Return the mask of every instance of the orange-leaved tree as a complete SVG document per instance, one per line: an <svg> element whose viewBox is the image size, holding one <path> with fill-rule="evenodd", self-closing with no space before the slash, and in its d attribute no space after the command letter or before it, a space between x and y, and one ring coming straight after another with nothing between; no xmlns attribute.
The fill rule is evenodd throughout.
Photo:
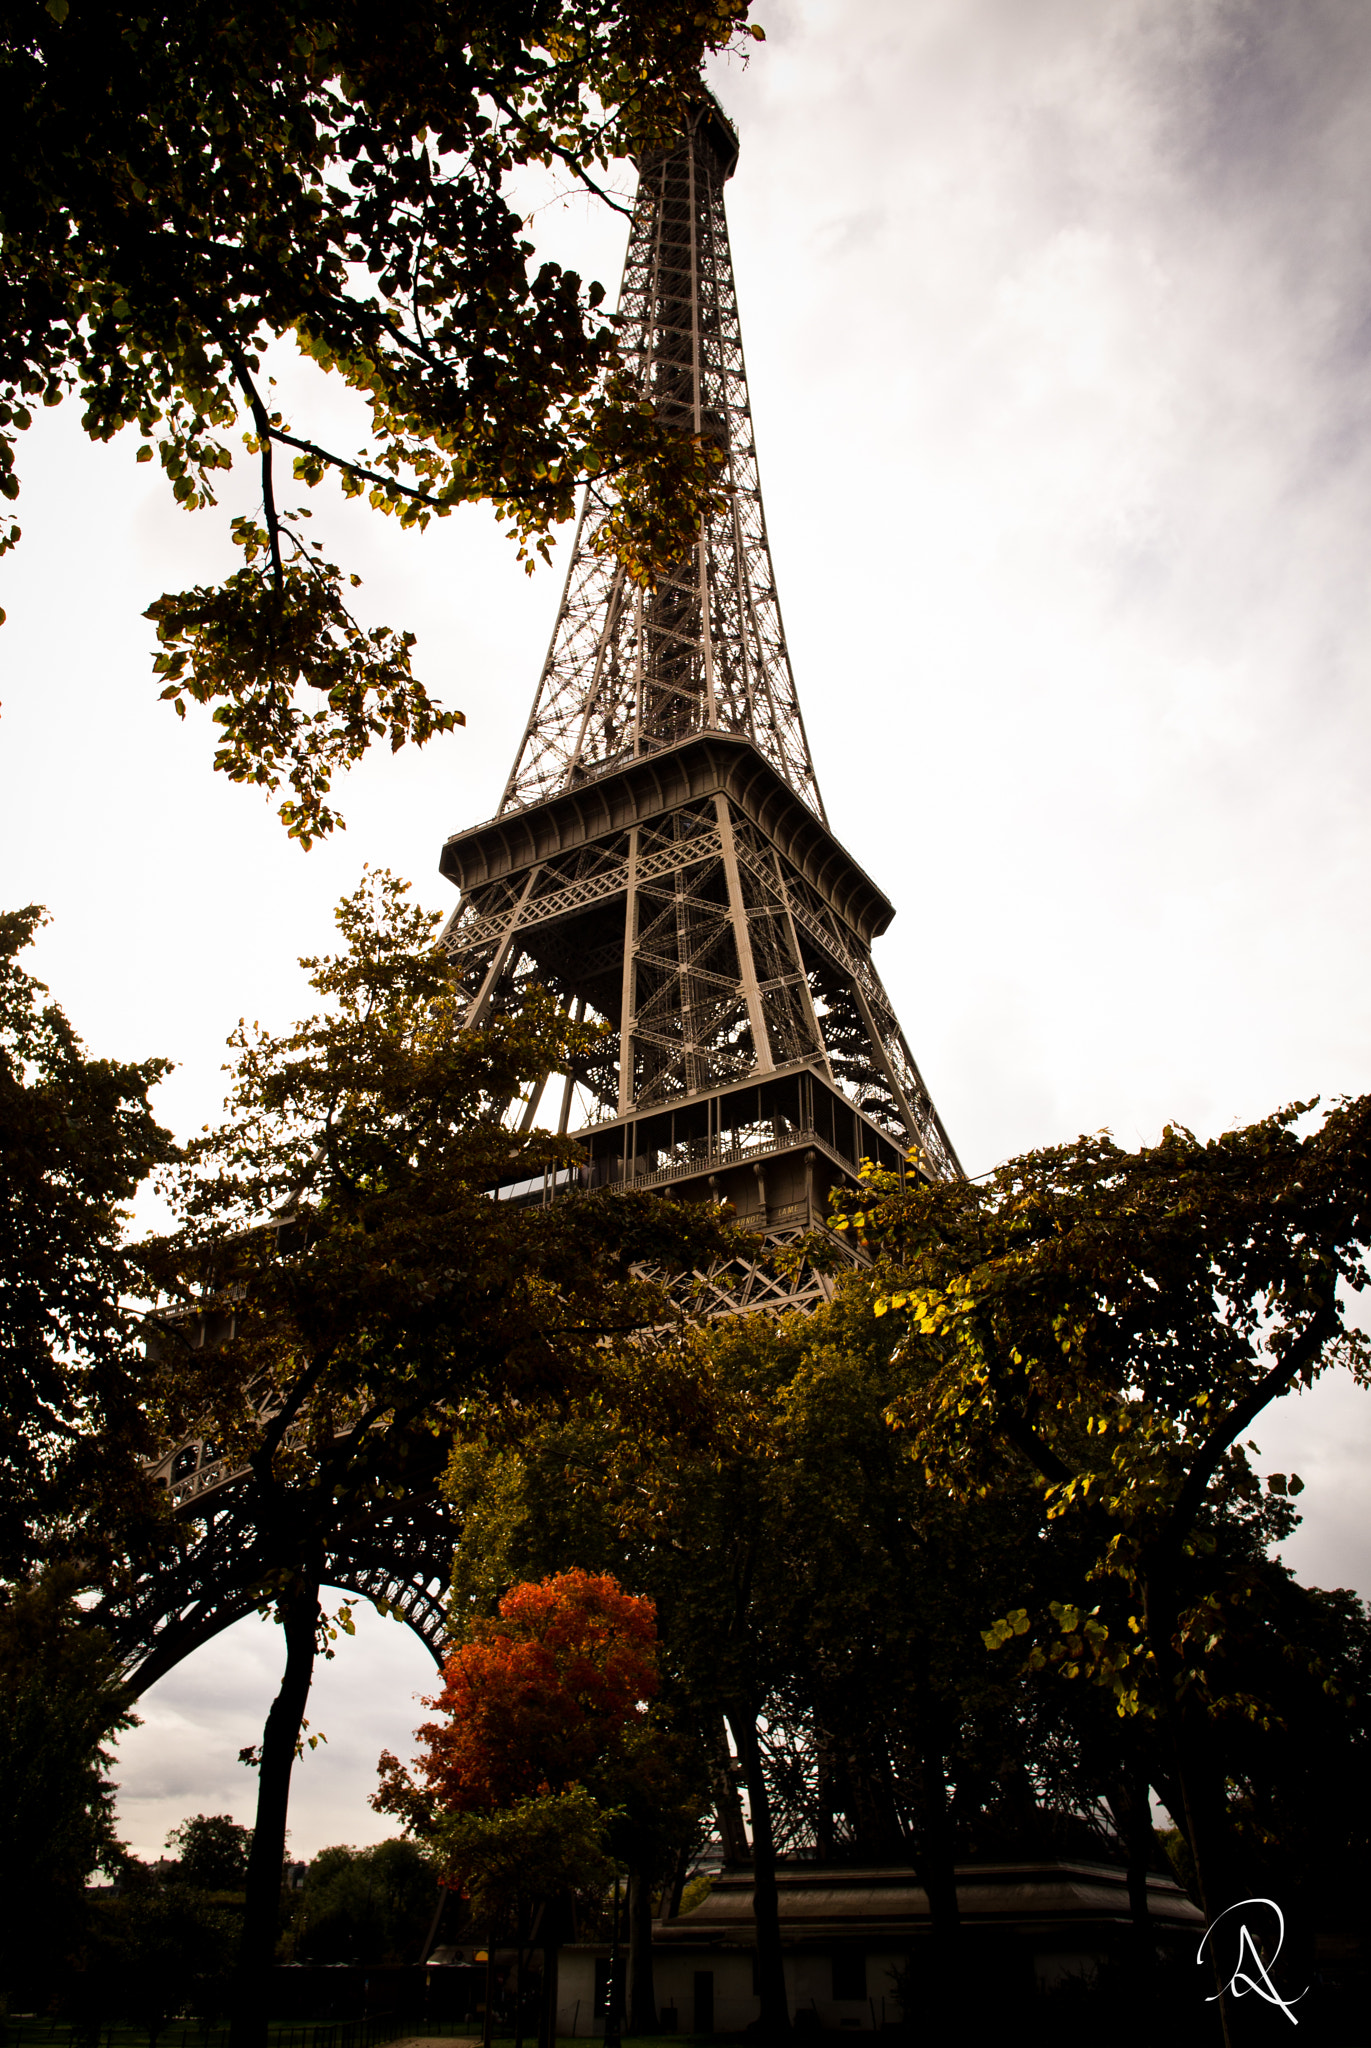
<svg viewBox="0 0 1371 2048"><path fill-rule="evenodd" d="M608 1875L609 1831L652 1748L647 1713L658 1688L656 1615L653 1601L625 1593L614 1578L573 1569L507 1591L495 1616L474 1619L444 1665L444 1690L429 1704L443 1716L416 1731L423 1748L412 1771L387 1751L380 1760L381 1785L372 1803L433 1844L448 1883L461 1889L480 1919L513 1932L522 1982L524 1947L540 1939L546 1956L545 2005L549 2028L555 2018L555 1951L564 1915L556 1907L576 1890L601 1887ZM516 1998L516 2039L522 2040L522 1995Z"/></svg>
<svg viewBox="0 0 1371 2048"><path fill-rule="evenodd" d="M450 1814L502 1807L539 1792L559 1793L602 1774L623 1749L625 1738L639 1727L658 1688L656 1615L652 1600L625 1593L613 1577L574 1570L512 1588L500 1602L497 1616L473 1621L468 1637L446 1661L444 1689L434 1704L446 1719L425 1724L417 1733L427 1747L418 1764L424 1781L440 1808Z"/></svg>

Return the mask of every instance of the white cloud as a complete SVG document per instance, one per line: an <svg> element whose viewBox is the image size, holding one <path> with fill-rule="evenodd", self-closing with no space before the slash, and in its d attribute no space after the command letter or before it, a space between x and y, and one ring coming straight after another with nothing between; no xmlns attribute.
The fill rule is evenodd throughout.
<svg viewBox="0 0 1371 2048"><path fill-rule="evenodd" d="M284 1656L281 1634L272 1622L251 1617L230 1628L152 1688L139 1705L140 1725L117 1744L120 1826L133 1852L152 1861L163 1852L167 1833L189 1814L226 1812L246 1826L255 1818L256 1774L237 1760L240 1749L259 1743L266 1714L279 1685ZM420 1701L436 1690L436 1671L429 1654L403 1626L359 1605L354 1612L355 1637L342 1640L334 1660L318 1662L308 1711L309 1733L327 1738L297 1761L292 1782L290 1850L303 1859L340 1840L360 1846L399 1832L395 1820L372 1811L366 1801L376 1785L376 1760L386 1747L407 1760L414 1752L413 1732L427 1714Z"/></svg>

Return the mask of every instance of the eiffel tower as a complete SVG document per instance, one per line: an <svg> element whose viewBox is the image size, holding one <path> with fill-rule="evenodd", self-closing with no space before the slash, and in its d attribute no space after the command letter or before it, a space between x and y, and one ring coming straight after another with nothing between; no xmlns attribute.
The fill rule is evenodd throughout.
<svg viewBox="0 0 1371 2048"><path fill-rule="evenodd" d="M724 498L689 552L646 593L594 541L613 504L612 485L591 484L583 500L561 605L534 704L495 818L448 838L440 869L463 893L443 937L472 1027L516 1006L531 982L550 988L575 1014L610 1027L596 1054L560 1079L556 1129L580 1139L583 1185L642 1188L731 1203L740 1222L777 1244L822 1225L831 1186L855 1183L864 1161L945 1180L961 1170L871 959L871 942L889 926L894 907L829 830L796 692L768 546L724 205L724 187L738 160L737 135L713 97L703 96L677 144L642 163L619 306L621 345L639 388L666 420L710 441L724 453ZM713 1295L713 1309L805 1306L826 1290L811 1270L785 1279L765 1259ZM524 1128L539 1114L549 1075L522 1102Z"/></svg>
<svg viewBox="0 0 1371 2048"><path fill-rule="evenodd" d="M561 1079L556 1128L580 1138L582 1184L666 1190L683 1198L728 1201L772 1248L822 1225L830 1187L857 1182L863 1160L944 1180L961 1172L870 957L894 909L829 830L796 695L766 539L722 193L737 160L737 137L713 99L702 98L679 145L642 165L620 304L623 344L643 390L666 417L712 439L726 455L727 502L702 530L694 551L646 594L591 545L611 501L603 486L587 490L553 639L521 746L495 819L448 839L440 868L464 893L444 936L471 1026L517 1003L529 982L547 985L581 1016L612 1027L595 1058ZM139 1692L256 1606L266 1558L246 1507L243 1471L224 1462L210 1440L171 1446L156 1468L191 1536L174 1565L146 1574L101 1615ZM454 1533L443 1501L413 1503L328 1554L325 1583L385 1604L440 1658ZM704 1314L813 1306L831 1284L805 1263L780 1267L763 1255L728 1273L696 1276L691 1301ZM545 1076L515 1113L530 1127L553 1077ZM498 1191L511 1200L543 1200L556 1191L541 1184Z"/></svg>

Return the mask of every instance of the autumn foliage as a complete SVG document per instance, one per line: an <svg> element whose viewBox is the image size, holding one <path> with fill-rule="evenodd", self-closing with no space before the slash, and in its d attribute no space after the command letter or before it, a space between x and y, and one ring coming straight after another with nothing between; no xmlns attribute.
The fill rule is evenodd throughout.
<svg viewBox="0 0 1371 2048"><path fill-rule="evenodd" d="M446 1663L444 1690L428 1704L443 1716L416 1731L424 1750L416 1760L417 1783L389 1753L381 1759L382 1789L377 1801L389 1810L452 1814L491 1811L543 1793L562 1793L612 1760L645 1716L646 1704L658 1690L654 1602L625 1593L613 1577L573 1570L512 1588L500 1602L497 1616L477 1621Z"/></svg>

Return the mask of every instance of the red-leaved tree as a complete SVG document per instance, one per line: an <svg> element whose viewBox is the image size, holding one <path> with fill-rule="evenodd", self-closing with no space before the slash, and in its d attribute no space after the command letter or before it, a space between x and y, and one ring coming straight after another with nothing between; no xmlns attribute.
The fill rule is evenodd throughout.
<svg viewBox="0 0 1371 2048"><path fill-rule="evenodd" d="M560 1793L603 1767L643 1718L657 1685L655 1604L624 1592L613 1577L576 1570L512 1588L501 1600L497 1617L478 1620L445 1665L443 1691L431 1704L443 1717L416 1731L425 1748L416 1764L436 1808L448 1813L494 1809L543 1792Z"/></svg>
<svg viewBox="0 0 1371 2048"><path fill-rule="evenodd" d="M494 1617L475 1620L445 1664L443 1691L427 1703L442 1716L415 1731L423 1747L411 1772L387 1751L380 1759L381 1786L371 1802L432 1842L448 1874L481 1916L513 1928L521 1982L525 1941L535 1939L533 1910L607 1875L605 1827L641 1770L649 1704L658 1688L655 1603L625 1593L613 1577L575 1569L510 1589ZM541 1938L547 1960L544 2021L549 2040L554 2022L557 1935L544 1920ZM522 1998L518 1998L515 2041L522 2040Z"/></svg>

